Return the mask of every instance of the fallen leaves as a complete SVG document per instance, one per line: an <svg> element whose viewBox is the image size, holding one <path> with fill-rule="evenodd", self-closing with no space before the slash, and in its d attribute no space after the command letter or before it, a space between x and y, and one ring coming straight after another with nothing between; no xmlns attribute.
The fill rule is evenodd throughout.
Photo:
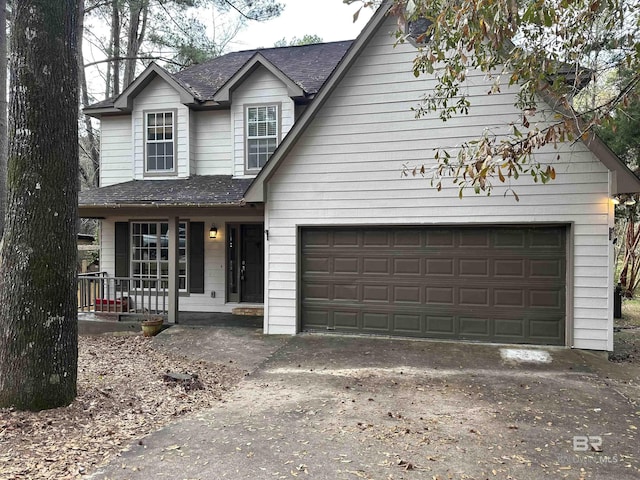
<svg viewBox="0 0 640 480"><path fill-rule="evenodd" d="M141 336L79 337L78 397L67 407L39 412L24 412L8 409L0 409L0 439L3 447L0 453L0 480L27 479L74 479L86 474L110 460L129 445L144 436L182 415L210 407L217 403L227 391L242 379L244 371L231 366L189 361L168 356L153 349L152 341ZM165 382L162 376L169 372L178 372L198 381Z"/></svg>

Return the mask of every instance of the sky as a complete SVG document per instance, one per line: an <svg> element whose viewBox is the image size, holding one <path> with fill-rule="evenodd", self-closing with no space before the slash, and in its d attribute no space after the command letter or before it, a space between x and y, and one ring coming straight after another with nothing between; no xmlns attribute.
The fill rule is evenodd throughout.
<svg viewBox="0 0 640 480"><path fill-rule="evenodd" d="M342 0L280 0L285 6L283 13L278 17L266 22L250 22L229 46L232 51L252 49L262 47L272 47L275 42L283 38L290 40L294 37L300 38L307 34L314 34L322 38L324 42L355 39L372 15L374 10L363 8L357 21L353 23L353 16L360 6L359 2L349 5L344 4Z"/></svg>

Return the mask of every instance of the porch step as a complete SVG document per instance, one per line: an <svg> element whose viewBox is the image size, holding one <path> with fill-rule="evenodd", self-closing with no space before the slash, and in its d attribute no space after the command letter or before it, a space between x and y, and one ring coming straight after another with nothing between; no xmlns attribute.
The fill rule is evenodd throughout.
<svg viewBox="0 0 640 480"><path fill-rule="evenodd" d="M253 316L264 316L264 307L237 307L232 309L232 315Z"/></svg>

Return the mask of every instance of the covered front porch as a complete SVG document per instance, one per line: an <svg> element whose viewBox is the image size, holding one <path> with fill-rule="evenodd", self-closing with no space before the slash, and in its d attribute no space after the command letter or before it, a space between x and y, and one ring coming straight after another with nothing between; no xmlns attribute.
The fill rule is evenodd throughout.
<svg viewBox="0 0 640 480"><path fill-rule="evenodd" d="M124 316L151 314L166 315L169 323L182 323L180 319L187 313L232 313L238 309L262 314L264 295L264 211L261 205L246 204L242 197L249 180L226 177L192 177L187 179L134 181L85 192L80 196L80 216L100 219L100 274L78 276L79 311Z"/></svg>

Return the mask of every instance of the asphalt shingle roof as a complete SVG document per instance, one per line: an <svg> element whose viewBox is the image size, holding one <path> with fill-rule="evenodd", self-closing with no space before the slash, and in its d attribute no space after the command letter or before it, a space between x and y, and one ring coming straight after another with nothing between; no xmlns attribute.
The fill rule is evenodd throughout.
<svg viewBox="0 0 640 480"><path fill-rule="evenodd" d="M344 41L286 47L271 48L233 52L193 66L172 75L174 79L192 93L198 101L212 100L217 91L258 52L290 79L304 90L307 95L315 95L345 54L354 41ZM114 106L115 97L90 105L88 109Z"/></svg>
<svg viewBox="0 0 640 480"><path fill-rule="evenodd" d="M233 206L244 205L243 196L252 179L238 179L231 176L216 175L218 176L193 176L188 178L167 180L135 180L99 188L82 191L79 195L79 207L102 207L134 205L167 206Z"/></svg>

